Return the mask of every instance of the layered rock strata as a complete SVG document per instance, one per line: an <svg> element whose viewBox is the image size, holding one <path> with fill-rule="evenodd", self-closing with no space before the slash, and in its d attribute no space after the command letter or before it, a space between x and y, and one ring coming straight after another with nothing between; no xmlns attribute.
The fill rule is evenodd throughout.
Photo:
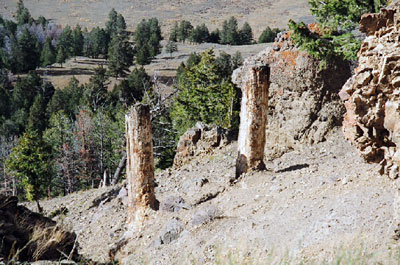
<svg viewBox="0 0 400 265"><path fill-rule="evenodd" d="M156 208L156 200L154 190L155 183L154 180L154 160L153 153L152 132L149 106L138 104L131 108L130 113L126 117L126 138L127 160L126 168L128 183L128 193L130 220L135 225L135 229L140 229L144 219L145 219L147 210Z"/></svg>
<svg viewBox="0 0 400 265"><path fill-rule="evenodd" d="M359 59L359 65L354 74L343 87L339 96L345 101L346 111L343 126L345 136L359 151L361 155L367 162L378 163L381 167L381 173L387 174L394 179L399 176L400 158L400 46L400 19L399 10L395 4L386 9L382 9L379 14L365 14L360 21L360 29L368 35L363 42L358 55Z"/></svg>

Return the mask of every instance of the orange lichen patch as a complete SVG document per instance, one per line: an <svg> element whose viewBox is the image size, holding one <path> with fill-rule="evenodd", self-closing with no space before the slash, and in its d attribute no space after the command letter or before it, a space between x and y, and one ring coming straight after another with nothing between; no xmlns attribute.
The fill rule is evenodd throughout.
<svg viewBox="0 0 400 265"><path fill-rule="evenodd" d="M319 34L317 35L321 35L321 30L318 24L319 23L311 23L307 25L309 30L314 33Z"/></svg>
<svg viewBox="0 0 400 265"><path fill-rule="evenodd" d="M296 60L299 55L299 53L298 51L294 51L288 50L286 51L282 51L281 54L282 59L288 64L293 67L297 66L296 65Z"/></svg>

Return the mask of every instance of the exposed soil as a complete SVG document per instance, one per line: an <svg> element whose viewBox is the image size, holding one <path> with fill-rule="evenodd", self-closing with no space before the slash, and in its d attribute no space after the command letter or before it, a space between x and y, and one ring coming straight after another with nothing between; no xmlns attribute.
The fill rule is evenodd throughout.
<svg viewBox="0 0 400 265"><path fill-rule="evenodd" d="M388 260L388 248L393 243L391 238L394 229L393 206L395 194L392 181L386 177L380 176L376 167L365 163L351 145L345 141L341 131L337 130L327 137L327 141L313 146L304 146L298 150L287 153L280 158L267 162L267 171L249 173L231 184L235 171L234 167L237 151L235 143L219 149L212 155L198 157L180 169L169 169L156 174L156 195L161 204L160 210L153 212L141 233L131 233L126 224L126 197L117 195L121 186L79 192L65 197L41 202L48 213L64 206L69 211L58 219L78 234L81 254L97 261L107 261L109 251L121 237L130 238L121 257L124 264L186 264L192 260L197 264L214 263L229 256L229 252L233 253L233 258L240 263L251 260L260 263L272 252L281 259L287 250L291 258L320 261L335 259L345 249L370 251L375 254L370 261L371 265L380 259L385 265ZM181 196L179 200L170 196Z"/></svg>

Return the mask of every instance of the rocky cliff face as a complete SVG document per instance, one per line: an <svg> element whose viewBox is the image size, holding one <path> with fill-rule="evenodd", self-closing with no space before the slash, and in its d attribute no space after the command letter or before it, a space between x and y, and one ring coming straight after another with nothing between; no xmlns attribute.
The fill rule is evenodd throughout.
<svg viewBox="0 0 400 265"><path fill-rule="evenodd" d="M359 151L361 155L367 162L380 164L382 173L388 174L393 179L399 177L400 155L400 61L400 51L399 47L400 33L400 19L398 4L393 4L386 9L382 9L380 14L367 14L362 17L359 29L368 34L359 52L359 66L352 77L345 85L340 93L340 97L345 101L346 111L343 127L345 136Z"/></svg>
<svg viewBox="0 0 400 265"><path fill-rule="evenodd" d="M240 86L245 86L242 90L250 89L257 85L241 80L261 66L269 65L270 71L270 79L268 110L268 122L266 132L266 155L269 159L277 157L303 143L309 144L323 141L327 133L335 126L341 124L344 111L344 106L337 94L351 74L349 65L338 61L324 69L320 67L320 62L295 47L290 39L290 34L286 32L280 34L272 48L268 48L257 55L246 60L243 66L235 71L233 75L233 82Z"/></svg>

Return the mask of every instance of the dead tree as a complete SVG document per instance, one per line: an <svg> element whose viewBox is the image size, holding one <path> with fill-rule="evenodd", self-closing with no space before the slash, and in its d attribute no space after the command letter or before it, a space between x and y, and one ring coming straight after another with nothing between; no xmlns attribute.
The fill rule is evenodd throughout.
<svg viewBox="0 0 400 265"><path fill-rule="evenodd" d="M128 181L129 215L130 221L135 223L136 229L139 229L147 215L147 209L156 209L156 201L154 191L154 161L153 154L152 131L151 125L150 110L149 106L139 104L135 104L131 109L128 115L126 115L126 142L127 160L126 169Z"/></svg>
<svg viewBox="0 0 400 265"><path fill-rule="evenodd" d="M269 78L270 72L270 67L266 65L262 66L251 66L248 68L241 68L242 73L233 77L234 82L241 87L242 93L238 147L238 155L236 163L236 177L237 177L251 169L264 169L265 165L263 161L265 143L266 141L266 131L268 103Z"/></svg>

